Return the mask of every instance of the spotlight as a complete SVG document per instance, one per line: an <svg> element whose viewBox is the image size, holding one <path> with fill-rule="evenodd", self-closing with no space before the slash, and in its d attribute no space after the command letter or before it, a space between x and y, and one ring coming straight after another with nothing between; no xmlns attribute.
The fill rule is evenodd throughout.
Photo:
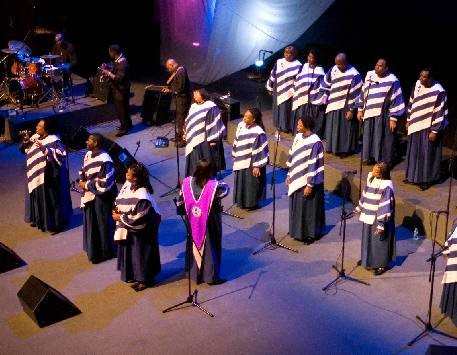
<svg viewBox="0 0 457 355"><path fill-rule="evenodd" d="M258 68L264 67L263 66L265 62L265 57L267 53L269 54L273 54L273 51L266 50L264 49L260 49L258 53L258 57L256 61L255 62L255 66Z"/></svg>
<svg viewBox="0 0 457 355"><path fill-rule="evenodd" d="M255 62L255 66L258 67L262 67L264 65L264 61L261 59L257 59Z"/></svg>

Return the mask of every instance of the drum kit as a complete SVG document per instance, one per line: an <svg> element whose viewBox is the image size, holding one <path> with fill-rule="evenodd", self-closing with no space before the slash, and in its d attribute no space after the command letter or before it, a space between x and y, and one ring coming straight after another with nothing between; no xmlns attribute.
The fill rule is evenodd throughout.
<svg viewBox="0 0 457 355"><path fill-rule="evenodd" d="M57 106L61 110L66 107L65 86L63 82L65 73L69 73L69 69L68 65L64 63L60 64L54 62L61 56L53 54L47 54L36 57L31 56L32 52L30 48L24 42L12 40L8 42L8 47L0 50L7 55L0 62L4 67L4 77L0 85L0 100L6 100L10 103L22 109L24 105L37 106L45 100L52 101L53 107Z"/></svg>

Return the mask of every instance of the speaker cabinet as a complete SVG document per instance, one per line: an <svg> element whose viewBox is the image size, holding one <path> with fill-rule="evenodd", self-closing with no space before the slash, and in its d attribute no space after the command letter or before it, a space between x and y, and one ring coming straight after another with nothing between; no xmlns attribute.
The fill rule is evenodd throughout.
<svg viewBox="0 0 457 355"><path fill-rule="evenodd" d="M19 291L17 295L25 313L40 327L44 327L63 320L80 314L81 312L75 305L59 292L32 274Z"/></svg>
<svg viewBox="0 0 457 355"><path fill-rule="evenodd" d="M0 273L3 273L14 269L23 266L27 264L12 250L2 243L0 241Z"/></svg>

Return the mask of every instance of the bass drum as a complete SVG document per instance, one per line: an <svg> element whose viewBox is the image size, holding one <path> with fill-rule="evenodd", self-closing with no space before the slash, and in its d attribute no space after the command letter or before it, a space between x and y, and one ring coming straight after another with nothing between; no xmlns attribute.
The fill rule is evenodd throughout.
<svg viewBox="0 0 457 355"><path fill-rule="evenodd" d="M10 80L9 87L9 93L10 97L14 102L19 103L33 102L33 101L38 99L43 93L43 85L41 81L33 77L26 77L24 78L15 78Z"/></svg>

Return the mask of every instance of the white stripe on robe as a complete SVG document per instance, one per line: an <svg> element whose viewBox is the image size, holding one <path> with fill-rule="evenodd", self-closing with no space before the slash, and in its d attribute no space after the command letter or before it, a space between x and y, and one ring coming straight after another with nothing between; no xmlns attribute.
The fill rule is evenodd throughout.
<svg viewBox="0 0 457 355"><path fill-rule="evenodd" d="M318 184L323 183L323 177L324 167L323 160L324 158L323 149L319 152L317 156L311 157L313 148L316 143L321 142L320 138L315 133L305 138L302 133L297 133L295 137L292 145L289 151L288 159L286 163L289 170L287 175L292 180L288 186L288 196L291 196L294 192L308 184L308 180L313 180L314 184ZM310 169L310 167L317 168L315 169Z"/></svg>
<svg viewBox="0 0 457 355"><path fill-rule="evenodd" d="M109 162L113 163L112 159L106 152L102 152L94 157L92 157L92 152L88 151L85 155L82 168L80 169L79 174L81 179L88 182L96 178L95 185L98 191L102 192L107 191L112 188L115 182L113 178L115 173L113 168L105 177L100 180L97 176L100 171L102 166L104 162ZM85 190L81 198L81 208L85 207L85 204L95 199L95 194L89 190ZM101 186L100 182L106 181L111 180L108 186Z"/></svg>
<svg viewBox="0 0 457 355"><path fill-rule="evenodd" d="M301 106L306 104L309 102L314 105L322 105L322 92L320 89L321 80L325 74L323 67L319 66L313 67L315 68L310 68L309 64L305 63L296 77L294 84L294 90L292 110L297 110Z"/></svg>
<svg viewBox="0 0 457 355"><path fill-rule="evenodd" d="M61 150L50 146L54 143L61 140L55 135L49 135L40 141L38 134L34 134L30 138L31 145L25 149L27 169L28 187L29 194L30 193L45 182L45 174L46 164L51 161L55 161L60 167L62 163L62 160L66 158L66 149ZM46 148L44 154L39 147L35 145L35 142L39 142Z"/></svg>
<svg viewBox="0 0 457 355"><path fill-rule="evenodd" d="M232 151L233 165L233 171L245 169L251 167L262 167L268 163L268 142L264 131L259 125L254 125L247 129L245 122L241 121L238 125ZM256 140L259 144L258 146L254 147Z"/></svg>
<svg viewBox="0 0 457 355"><path fill-rule="evenodd" d="M444 89L440 84L436 82L429 88L424 87L418 79L417 81L414 90L412 91L408 107L408 114L407 121L409 125L408 126L407 135L426 129L431 129L436 132L447 125L447 118L448 114L446 93ZM438 100L440 95L444 95L443 101Z"/></svg>
<svg viewBox="0 0 457 355"><path fill-rule="evenodd" d="M325 75L321 85L321 90L328 93L326 113L338 110L345 108L349 110L353 108L358 97L362 86L362 82L359 72L353 67L349 65L345 72L341 72L335 64Z"/></svg>
<svg viewBox="0 0 457 355"><path fill-rule="evenodd" d="M398 79L392 72L384 77L379 77L374 71L368 71L359 97L357 105L360 111L364 111L363 119L365 120L372 117L379 117L381 114L387 99L388 101L388 110L390 119L396 121L396 117L403 115L405 111L405 105L400 84ZM368 98L365 100L367 93L368 91Z"/></svg>
<svg viewBox="0 0 457 355"><path fill-rule="evenodd" d="M266 84L267 91L273 91L277 96L277 104L278 106L286 101L293 96L294 90L294 80L300 69L301 63L297 60L290 62L283 58L280 58L276 63L272 70L269 78Z"/></svg>

